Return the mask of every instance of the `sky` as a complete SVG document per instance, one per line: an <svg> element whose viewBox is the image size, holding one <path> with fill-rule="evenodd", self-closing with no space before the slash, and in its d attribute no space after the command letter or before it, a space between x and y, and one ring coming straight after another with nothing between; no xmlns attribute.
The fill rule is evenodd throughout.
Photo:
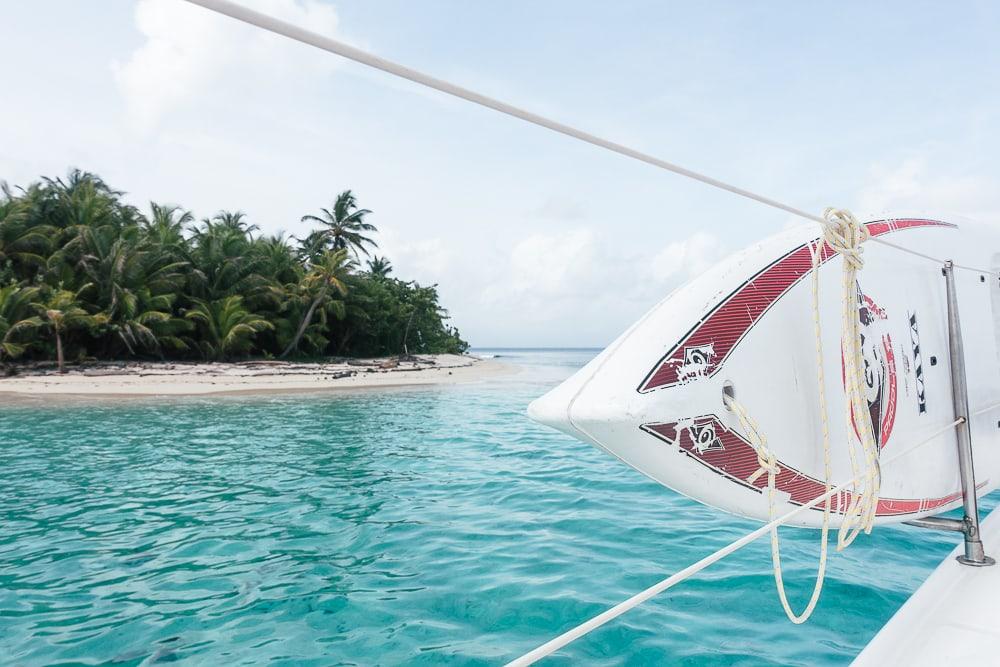
<svg viewBox="0 0 1000 667"><path fill-rule="evenodd" d="M1 0L0 179L19 186L75 168L96 172L144 210L150 201L179 204L201 217L239 208L266 233L307 234L301 216L329 206L340 191L351 188L380 231L376 239L399 277L437 285L456 326L474 346L604 346L670 291L726 255L794 223L788 215L216 15L180 0ZM1000 224L1000 45L1000 4L988 2L617 2L561 1L239 0L244 4L413 67L810 211L846 206L863 218L912 215Z"/></svg>

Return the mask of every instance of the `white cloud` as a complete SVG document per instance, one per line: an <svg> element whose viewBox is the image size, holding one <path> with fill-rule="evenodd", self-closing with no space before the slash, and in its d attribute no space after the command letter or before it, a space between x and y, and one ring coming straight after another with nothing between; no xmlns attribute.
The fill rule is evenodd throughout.
<svg viewBox="0 0 1000 667"><path fill-rule="evenodd" d="M571 221L576 221L586 218L584 208L579 202L561 199L554 197L548 196L538 210L537 215L542 218L550 220Z"/></svg>
<svg viewBox="0 0 1000 667"><path fill-rule="evenodd" d="M504 289L517 293L531 293L538 296L553 297L581 294L595 286L600 264L598 257L600 250L595 234L587 229L578 229L559 234L534 234L516 243L511 251L510 270Z"/></svg>
<svg viewBox="0 0 1000 667"><path fill-rule="evenodd" d="M713 235L700 231L690 237L670 243L653 256L650 266L650 273L658 283L663 284L681 277L692 277L705 271L721 258L723 251L720 241Z"/></svg>
<svg viewBox="0 0 1000 667"><path fill-rule="evenodd" d="M535 233L514 244L505 263L492 273L484 269L475 279L491 279L484 289L478 306L499 321L510 319L533 331L542 340L554 341L569 331L574 341L601 344L626 327L680 283L703 272L723 255L723 246L714 235L701 231L663 246L644 249L631 242L623 244L612 232L581 227L557 232Z"/></svg>
<svg viewBox="0 0 1000 667"><path fill-rule="evenodd" d="M385 256L392 262L394 275L404 279L414 279L423 284L435 283L454 278L454 254L452 250L455 244L447 243L436 237L423 239L407 240L403 238L391 228L384 227L379 230L378 238L379 248L373 251L373 255Z"/></svg>
<svg viewBox="0 0 1000 667"><path fill-rule="evenodd" d="M125 99L131 122L135 127L148 130L173 111L218 86L225 88L234 85L253 86L261 80L326 72L336 65L336 59L318 57L306 47L188 3L175 0L140 0L136 6L134 22L146 41L124 63L114 62L112 66L118 86ZM242 0L246 6L326 35L334 35L338 26L338 16L333 6L313 0Z"/></svg>
<svg viewBox="0 0 1000 667"><path fill-rule="evenodd" d="M545 299L549 297L590 298L605 294L642 300L659 294L664 287L671 287L706 270L723 255L723 247L716 236L700 230L689 237L672 241L658 250L654 248L642 249L630 243L627 250L609 233L600 234L589 228L576 228L562 232L533 234L515 244L510 252L509 266L501 285L495 286L498 292L521 295L528 294Z"/></svg>
<svg viewBox="0 0 1000 667"><path fill-rule="evenodd" d="M943 159L932 160L924 156L907 158L896 165L876 164L871 168L869 182L860 193L858 210L866 217L901 217L905 215L914 215L946 219L971 219L995 223L1000 222L1000 193L991 179L967 173L956 173L948 169L950 161Z"/></svg>

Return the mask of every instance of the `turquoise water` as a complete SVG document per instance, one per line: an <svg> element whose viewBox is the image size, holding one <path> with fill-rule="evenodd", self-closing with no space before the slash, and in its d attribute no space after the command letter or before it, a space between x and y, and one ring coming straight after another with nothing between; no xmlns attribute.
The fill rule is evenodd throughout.
<svg viewBox="0 0 1000 667"><path fill-rule="evenodd" d="M755 527L672 494L599 451L527 421L525 404L590 359L594 351L501 351L522 372L477 385L340 394L0 406L0 661L4 664L323 664L501 664L714 550ZM767 540L752 545L564 650L548 664L835 665L847 663L956 543L955 536L902 527L882 529L831 560L828 582L818 610L805 627L788 623L775 597ZM784 536L786 576L799 607L812 584L818 534L787 529Z"/></svg>

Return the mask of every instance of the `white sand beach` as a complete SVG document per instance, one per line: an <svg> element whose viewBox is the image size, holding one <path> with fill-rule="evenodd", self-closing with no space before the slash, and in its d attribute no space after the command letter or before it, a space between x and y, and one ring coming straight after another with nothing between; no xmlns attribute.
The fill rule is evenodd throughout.
<svg viewBox="0 0 1000 667"><path fill-rule="evenodd" d="M514 371L513 367L493 359L482 359L469 355L420 355L401 360L395 358L338 360L330 363L308 363L273 361L255 361L228 363L126 362L104 362L67 367L65 374L59 374L54 367L20 367L15 375L0 378L0 400L5 396L122 396L193 395L338 390L398 386L473 382Z"/></svg>

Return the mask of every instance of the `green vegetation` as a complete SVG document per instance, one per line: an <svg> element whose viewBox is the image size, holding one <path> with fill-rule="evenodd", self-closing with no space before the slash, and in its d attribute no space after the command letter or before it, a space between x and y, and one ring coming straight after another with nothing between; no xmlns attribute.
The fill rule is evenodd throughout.
<svg viewBox="0 0 1000 667"><path fill-rule="evenodd" d="M342 192L330 208L301 219L319 227L301 239L262 235L243 213L223 211L198 223L191 213L179 207L151 203L147 214L123 201L123 195L94 174L72 170L65 180L48 178L19 189L3 184L0 193L0 363L18 359L56 359L61 370L65 359L196 359L225 360L253 355L267 357L375 356L408 353L462 353L468 348L438 302L437 288L391 277L392 265L385 257L370 257L376 227L365 220L372 212L359 208L351 191Z"/></svg>

